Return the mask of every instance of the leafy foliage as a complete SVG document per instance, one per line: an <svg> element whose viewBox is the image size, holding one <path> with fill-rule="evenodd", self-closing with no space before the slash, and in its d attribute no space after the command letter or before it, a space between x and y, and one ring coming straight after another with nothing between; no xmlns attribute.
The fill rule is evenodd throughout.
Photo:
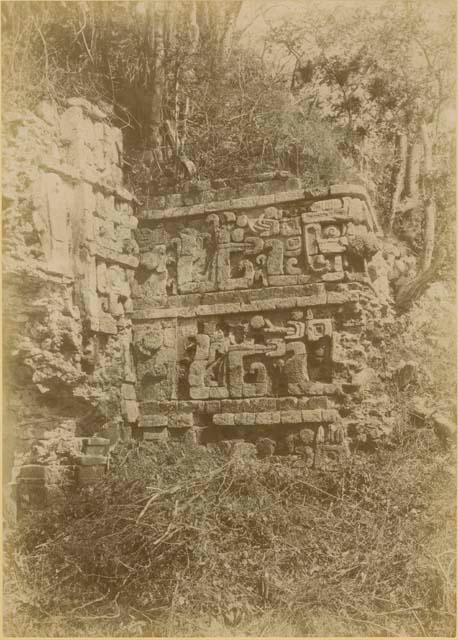
<svg viewBox="0 0 458 640"><path fill-rule="evenodd" d="M344 130L344 136L339 148L344 155L353 159L367 185L372 187L382 215L382 223L387 223L398 164L395 145L398 134L406 135L410 146L417 140L422 123L428 123L433 141L434 170L431 176L422 175L420 187L426 202L431 183L437 196L438 238L435 246L447 256L442 262L454 263L453 250L446 229L453 224L455 175L453 142L450 119L454 103L454 92L455 6L445 1L432 9L431 4L419 2L367 4L350 11L343 4L330 7L307 7L301 20L296 15L271 28L271 38L296 58L298 102L317 105L321 116ZM398 216L395 231L420 254L425 244L424 213L422 206L417 206ZM307 78L300 78L304 69L308 69Z"/></svg>
<svg viewBox="0 0 458 640"><path fill-rule="evenodd" d="M274 169L287 169L315 186L354 176L353 163L337 151L342 134L321 118L318 112L309 115L300 105L292 105L289 92L289 73L280 62L276 63L248 47L234 46L229 58L220 61L217 73L211 48L212 36L202 33L199 47L190 55L190 23L184 14L177 20L175 38L167 41L164 64L166 79L162 105L162 119L174 121L185 153L196 165L199 179L218 178ZM62 103L70 95L80 95L111 111L114 122L123 129L126 147L126 171L131 184L140 194L146 190L178 190L183 176L174 154L164 147L161 162L148 160L148 103L154 82L154 61L142 4L133 2L87 3L75 2L49 3L7 2L2 5L4 43L3 68L3 100L11 108L32 108L44 97Z"/></svg>

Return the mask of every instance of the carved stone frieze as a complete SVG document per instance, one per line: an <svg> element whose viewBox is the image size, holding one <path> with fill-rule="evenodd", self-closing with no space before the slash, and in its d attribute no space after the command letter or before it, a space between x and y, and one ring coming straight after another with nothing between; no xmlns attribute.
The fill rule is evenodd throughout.
<svg viewBox="0 0 458 640"><path fill-rule="evenodd" d="M311 282L332 282L343 281L353 273L365 271L365 253L353 250L360 240L370 257L370 243L377 246L369 211L364 200L343 196L309 203L305 201L259 208L217 212L196 217L185 224L164 218L158 223L147 222L136 232L141 254L140 260L144 273L138 280L136 295L145 304L150 300L166 306L168 296L222 291L232 291L305 284Z"/></svg>
<svg viewBox="0 0 458 640"><path fill-rule="evenodd" d="M179 210L157 212L156 220L145 215L136 236L140 251L140 263L134 287L134 352L140 408L139 428L146 438L182 437L185 431L193 432L193 439L205 443L243 438L259 444L258 450L273 452L301 452L311 464L333 465L348 453L346 426L339 409L357 388L355 373L365 367L365 350L358 347L364 324L364 313L369 277L367 263L377 251L378 227L369 201L362 189L342 185L314 196L298 193L232 201L232 207L195 205ZM178 429L176 416L183 415Z"/></svg>

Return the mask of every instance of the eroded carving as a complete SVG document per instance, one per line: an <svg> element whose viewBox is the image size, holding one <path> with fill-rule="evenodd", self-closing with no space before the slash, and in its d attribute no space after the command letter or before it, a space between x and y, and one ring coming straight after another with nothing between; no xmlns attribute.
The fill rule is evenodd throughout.
<svg viewBox="0 0 458 640"><path fill-rule="evenodd" d="M194 436L206 442L221 439L241 438L268 443L268 453L300 451L311 465L319 459L337 458L346 445L346 429L337 408L356 387L355 371L364 364L362 355L352 359L357 345L341 339L346 332L358 342L364 320L364 284L369 274L368 263L377 248L375 219L364 195L358 190L343 189L342 194L330 191L322 196L279 205L274 198L264 206L215 212L191 216L186 224L167 220L149 221L137 233L141 262L137 277L143 306L150 304L152 319L147 321L147 311L143 312L134 337L139 388L150 415L162 414L166 403L169 416L182 410L189 420L182 429L193 429Z"/></svg>

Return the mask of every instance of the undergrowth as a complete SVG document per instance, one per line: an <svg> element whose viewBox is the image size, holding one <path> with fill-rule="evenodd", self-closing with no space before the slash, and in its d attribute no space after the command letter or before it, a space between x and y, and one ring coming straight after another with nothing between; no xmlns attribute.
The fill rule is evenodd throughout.
<svg viewBox="0 0 458 640"><path fill-rule="evenodd" d="M22 521L7 539L5 631L8 635L331 635L454 635L455 508L454 499L454 466L451 454L441 449L429 429L402 432L395 450L381 450L370 456L355 453L347 466L334 474L307 469L298 458L260 460L242 456L230 458L203 448L190 448L174 443L151 447L146 444L121 445L114 451L112 466L106 480Z"/></svg>

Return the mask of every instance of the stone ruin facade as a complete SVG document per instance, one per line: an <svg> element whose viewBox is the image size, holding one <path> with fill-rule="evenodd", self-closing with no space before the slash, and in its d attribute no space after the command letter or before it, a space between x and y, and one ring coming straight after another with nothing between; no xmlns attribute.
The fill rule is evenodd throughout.
<svg viewBox="0 0 458 640"><path fill-rule="evenodd" d="M71 99L64 110L43 102L34 113L6 114L3 186L4 254L4 366L6 371L4 449L6 458L4 482L16 477L27 502L34 492L62 481L62 474L86 483L103 474L109 445L129 437L152 441L178 437L190 443L229 448L240 439L255 444L261 455L299 452L314 467L334 464L347 454L355 396L367 380L370 333L380 331L383 316L389 313L389 279L393 269L380 253L380 229L367 192L358 185L334 185L323 190L305 191L298 179L280 173L237 188L193 185L183 193L147 198L142 204L123 185L122 134L100 109L81 99Z"/></svg>
<svg viewBox="0 0 458 640"><path fill-rule="evenodd" d="M134 283L133 341L140 413L138 428L142 438L150 440L183 437L194 443L208 444L245 440L256 444L260 454L301 452L314 467L340 460L347 452L347 435L340 409L359 386L357 376L364 369L366 353L361 343L371 305L380 306L372 286L368 297L368 263L378 250L379 225L365 190L355 185L336 185L324 190L305 194L297 179L292 178L272 184L250 185L248 195L178 206L149 209L139 211L140 224L135 233L140 252L138 269Z"/></svg>
<svg viewBox="0 0 458 640"><path fill-rule="evenodd" d="M132 349L132 284L138 264L138 249L133 233L138 223L134 213L135 198L123 186L122 158L123 144L121 131L109 125L106 114L83 99L71 99L63 111L43 102L34 113L5 113L3 164L3 211L4 241L3 254L5 407L4 414L4 468L7 476L20 470L26 500L29 489L46 483L60 483L63 467L83 481L98 476L105 466L107 445L138 419L135 390L136 380ZM112 432L99 444L89 439L106 423Z"/></svg>

